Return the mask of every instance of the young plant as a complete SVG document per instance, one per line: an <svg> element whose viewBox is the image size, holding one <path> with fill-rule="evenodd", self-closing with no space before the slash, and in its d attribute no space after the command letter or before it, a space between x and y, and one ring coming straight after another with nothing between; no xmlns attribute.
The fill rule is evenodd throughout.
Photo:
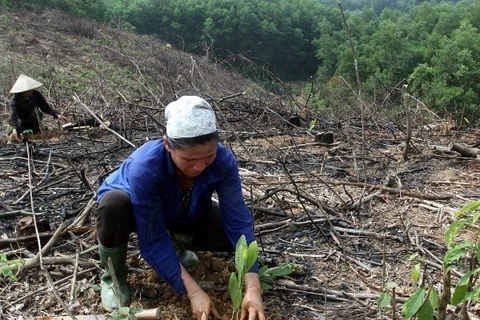
<svg viewBox="0 0 480 320"><path fill-rule="evenodd" d="M7 279L13 282L17 280L16 274L12 271L15 270L19 270L23 265L23 260L14 260L12 261L8 260L6 253L0 252L0 262L1 276L5 279Z"/></svg>
<svg viewBox="0 0 480 320"><path fill-rule="evenodd" d="M275 278L288 275L292 273L295 266L294 264L288 264L288 265L276 267L269 268L266 265L259 269L259 276L260 284L262 289L266 290L273 289L272 284Z"/></svg>
<svg viewBox="0 0 480 320"><path fill-rule="evenodd" d="M398 284L394 282L387 282L384 286L383 290L378 299L377 300L377 306L379 309L383 309L388 307L391 306L393 307L395 302L394 303L395 297L395 291L398 286ZM392 305L392 301L393 299L393 303Z"/></svg>
<svg viewBox="0 0 480 320"><path fill-rule="evenodd" d="M453 215L454 220L449 227L445 235L445 237L448 248L443 260L444 269L448 275L452 269L456 269L464 274L456 285L450 303L453 305L461 305L461 317L467 316L466 311L466 307L469 302L474 303L479 300L480 292L480 285L478 282L480 271L480 241L477 223L480 217L480 199L467 204ZM461 241L457 238L461 231Z"/></svg>
<svg viewBox="0 0 480 320"><path fill-rule="evenodd" d="M455 213L453 217L454 221L450 225L445 235L447 250L443 259L443 290L440 298L435 288L431 285L420 284L418 289L410 296L403 306L402 313L406 319L410 319L416 316L418 320L429 320L434 319L434 313L438 308L438 318L442 320L446 319L446 310L449 303L452 305L460 305L460 319L468 319L467 308L468 303L474 303L480 300L480 285L478 282L480 271L480 241L477 223L480 217L480 200L476 200L466 205ZM456 285L452 296L450 298L450 272L455 269L464 274ZM412 278L416 284L419 282L420 276L421 264L416 264L412 272Z"/></svg>
<svg viewBox="0 0 480 320"><path fill-rule="evenodd" d="M232 300L233 308L234 313L239 311L241 305L243 294L244 279L245 275L248 271L255 263L257 259L258 255L258 246L256 241L251 242L248 246L244 235L242 235L237 242L236 246L235 255L235 261L236 271L231 274L229 282L229 293Z"/></svg>
<svg viewBox="0 0 480 320"><path fill-rule="evenodd" d="M438 308L439 304L438 293L432 284L427 283L426 278L425 269L423 279L420 279L421 274L421 270L423 263L416 263L411 273L411 277L414 283L418 285L418 289L407 299L402 308L402 314L407 320L415 317L419 320L433 320L434 311ZM419 254L415 254L409 257L409 261L413 261Z"/></svg>

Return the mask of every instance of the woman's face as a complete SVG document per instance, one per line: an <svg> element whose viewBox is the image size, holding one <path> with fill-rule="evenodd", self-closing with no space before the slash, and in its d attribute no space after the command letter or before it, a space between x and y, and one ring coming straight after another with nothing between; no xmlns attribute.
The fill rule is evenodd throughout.
<svg viewBox="0 0 480 320"><path fill-rule="evenodd" d="M23 97L26 99L27 99L32 95L33 91L34 90L30 90L28 91L22 92Z"/></svg>
<svg viewBox="0 0 480 320"><path fill-rule="evenodd" d="M194 178L203 172L207 166L214 162L217 150L217 142L214 140L195 146L188 146L183 149L172 149L165 137L164 139L165 147L170 154L178 170L177 172L181 178Z"/></svg>

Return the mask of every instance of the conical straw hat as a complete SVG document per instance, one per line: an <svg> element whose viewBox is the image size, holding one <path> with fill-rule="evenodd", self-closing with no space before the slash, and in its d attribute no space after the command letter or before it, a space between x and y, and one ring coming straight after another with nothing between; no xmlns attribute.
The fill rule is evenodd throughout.
<svg viewBox="0 0 480 320"><path fill-rule="evenodd" d="M10 93L18 93L27 91L35 89L40 87L44 85L43 84L23 74L21 74L18 78L10 91Z"/></svg>

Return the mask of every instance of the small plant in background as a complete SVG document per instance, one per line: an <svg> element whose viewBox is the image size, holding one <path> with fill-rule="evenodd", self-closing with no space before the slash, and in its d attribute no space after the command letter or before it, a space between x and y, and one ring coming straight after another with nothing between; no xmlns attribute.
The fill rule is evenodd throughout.
<svg viewBox="0 0 480 320"><path fill-rule="evenodd" d="M398 284L394 282L387 282L384 286L384 287L382 292L377 300L377 306L379 309L383 309L392 306L392 313L395 314L395 290L398 286Z"/></svg>
<svg viewBox="0 0 480 320"><path fill-rule="evenodd" d="M311 120L309 124L308 132L310 133L312 131L316 124L317 120L317 118L315 118Z"/></svg>
<svg viewBox="0 0 480 320"><path fill-rule="evenodd" d="M2 273L2 277L9 280L13 282L17 280L16 274L13 272L12 268L16 270L20 270L20 269L23 265L23 260L11 260L13 261L8 260L6 253L0 252L0 268Z"/></svg>
<svg viewBox="0 0 480 320"><path fill-rule="evenodd" d="M478 282L480 271L480 243L478 226L476 224L480 216L480 200L476 200L466 205L455 213L453 217L454 220L449 227L445 235L445 238L448 248L443 260L444 271L448 278L443 280L449 282L450 271L456 270L464 274L456 285L450 303L453 305L460 305L460 319L468 319L467 309L467 305L478 301L480 294L480 286ZM461 239L458 237L461 232Z"/></svg>
<svg viewBox="0 0 480 320"><path fill-rule="evenodd" d="M402 314L407 320L415 317L419 320L432 320L436 311L438 310L438 319L443 320L447 319L447 309L448 303L457 307L459 319L470 319L467 310L468 305L479 301L480 293L480 286L478 282L480 271L480 249L479 228L476 224L480 217L480 199L466 205L455 213L453 217L454 221L450 225L445 234L447 249L443 259L443 289L440 295L432 284L426 284L426 271L420 282L422 264L418 263L414 267L411 274L413 282L418 284L418 288L403 305ZM383 308L392 302L388 290L393 289L387 284L377 302L378 308ZM455 286L453 295L451 295L451 284L450 273L454 270L463 275ZM410 260L416 259L417 255L411 255Z"/></svg>
<svg viewBox="0 0 480 320"><path fill-rule="evenodd" d="M404 304L402 308L402 314L407 320L416 317L420 320L433 320L433 315L439 304L438 293L432 284L427 283L425 270L422 278L420 278L421 274L421 270L423 263L416 263L411 273L411 277L413 281L418 288L409 298ZM409 260L412 261L417 258L418 254L414 254L409 257Z"/></svg>

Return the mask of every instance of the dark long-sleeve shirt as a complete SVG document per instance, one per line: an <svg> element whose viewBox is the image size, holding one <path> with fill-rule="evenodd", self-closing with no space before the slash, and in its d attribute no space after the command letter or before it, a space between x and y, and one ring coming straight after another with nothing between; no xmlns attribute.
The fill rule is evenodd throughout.
<svg viewBox="0 0 480 320"><path fill-rule="evenodd" d="M31 120L37 117L36 111L38 107L42 112L43 112L53 116L54 118L58 118L58 112L51 107L40 92L36 90L33 90L32 95L26 99L24 98L22 93L15 94L10 104L11 111L9 123L12 127L16 129L18 133L21 133L20 122L19 120L26 122L31 122L36 123Z"/></svg>
<svg viewBox="0 0 480 320"><path fill-rule="evenodd" d="M167 232L166 223L174 221L178 224L189 225L209 202L214 191L218 194L219 204L225 230L233 249L241 235L245 234L248 244L254 240L254 235L252 227L252 219L243 198L240 179L237 164L233 155L225 146L218 144L216 158L201 174L194 179L190 209L188 215L182 215L183 195L170 154L166 149L162 140L156 140L145 144L131 154L129 158L123 162L119 169L110 175L98 190L98 201L108 191L112 189L120 189L129 193L131 200L136 223L139 245L142 256L162 278L170 284L178 294L185 294L186 292L181 276L180 262L175 253L172 242ZM250 271L259 271L257 265Z"/></svg>

